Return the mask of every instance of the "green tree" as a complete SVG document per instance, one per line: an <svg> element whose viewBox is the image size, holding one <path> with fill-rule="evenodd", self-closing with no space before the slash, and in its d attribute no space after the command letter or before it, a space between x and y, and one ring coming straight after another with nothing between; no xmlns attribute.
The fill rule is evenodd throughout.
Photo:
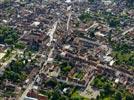
<svg viewBox="0 0 134 100"><path fill-rule="evenodd" d="M134 0L126 0L127 6L132 7L134 6Z"/></svg>
<svg viewBox="0 0 134 100"><path fill-rule="evenodd" d="M24 49L25 47L24 43L17 43L16 42L15 47L19 49Z"/></svg>
<svg viewBox="0 0 134 100"><path fill-rule="evenodd" d="M122 100L122 97L120 92L116 92L115 95L115 100Z"/></svg>
<svg viewBox="0 0 134 100"><path fill-rule="evenodd" d="M126 100L134 100L134 96L133 96L129 94L127 95L126 96Z"/></svg>
<svg viewBox="0 0 134 100"><path fill-rule="evenodd" d="M110 26L111 27L115 27L119 26L120 22L119 18L114 17L112 18L108 21Z"/></svg>

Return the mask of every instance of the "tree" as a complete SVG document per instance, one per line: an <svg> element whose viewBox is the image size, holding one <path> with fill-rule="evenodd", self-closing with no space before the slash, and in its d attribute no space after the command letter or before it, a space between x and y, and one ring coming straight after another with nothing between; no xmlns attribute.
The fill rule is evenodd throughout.
<svg viewBox="0 0 134 100"><path fill-rule="evenodd" d="M134 100L134 96L133 96L129 94L127 95L126 96L126 100Z"/></svg>
<svg viewBox="0 0 134 100"><path fill-rule="evenodd" d="M134 5L134 0L126 0L127 6L133 7Z"/></svg>
<svg viewBox="0 0 134 100"><path fill-rule="evenodd" d="M15 47L19 49L24 49L25 47L24 43L17 43L16 42Z"/></svg>
<svg viewBox="0 0 134 100"><path fill-rule="evenodd" d="M22 81L26 79L26 73L23 72L23 71L25 64L22 62L26 59L23 60L23 59L19 60L16 60L18 61L12 60L11 63L8 65L11 67L7 67L5 70L3 77L4 78L8 79L14 82L18 82Z"/></svg>
<svg viewBox="0 0 134 100"><path fill-rule="evenodd" d="M67 67L63 67L63 71L66 72L70 71L72 67L70 66L65 66Z"/></svg>
<svg viewBox="0 0 134 100"><path fill-rule="evenodd" d="M85 22L89 21L91 17L90 13L86 13L88 12L85 13L84 11L84 13L79 16L79 18L82 22L86 23Z"/></svg>
<svg viewBox="0 0 134 100"><path fill-rule="evenodd" d="M4 41L3 33L2 35L0 32L0 43L3 43Z"/></svg>
<svg viewBox="0 0 134 100"><path fill-rule="evenodd" d="M8 49L4 57L8 57L11 53L12 52L11 49Z"/></svg>
<svg viewBox="0 0 134 100"><path fill-rule="evenodd" d="M110 26L111 27L115 27L119 26L120 22L119 18L114 17L109 20L108 21L108 22Z"/></svg>
<svg viewBox="0 0 134 100"><path fill-rule="evenodd" d="M57 81L55 80L48 80L46 83L46 85L51 86L53 88L57 85Z"/></svg>
<svg viewBox="0 0 134 100"><path fill-rule="evenodd" d="M54 91L53 95L51 99L52 100L59 100L60 96L60 93L58 91Z"/></svg>
<svg viewBox="0 0 134 100"><path fill-rule="evenodd" d="M64 96L62 96L58 99L61 100L68 100L68 97Z"/></svg>
<svg viewBox="0 0 134 100"><path fill-rule="evenodd" d="M30 44L29 42L29 46L30 50L34 51L38 51L40 46L38 41L35 41L34 38Z"/></svg>
<svg viewBox="0 0 134 100"><path fill-rule="evenodd" d="M107 95L111 94L111 88L109 84L105 84L107 85L103 85L105 86L103 87L105 92L103 92Z"/></svg>
<svg viewBox="0 0 134 100"><path fill-rule="evenodd" d="M91 32L90 35L91 38L94 38L95 37L95 33L93 32Z"/></svg>
<svg viewBox="0 0 134 100"><path fill-rule="evenodd" d="M16 32L17 31L9 27L5 26L0 26L0 43L6 43L10 45L14 44L17 40L18 38L18 33Z"/></svg>
<svg viewBox="0 0 134 100"><path fill-rule="evenodd" d="M111 34L112 36L112 31L111 29L108 35L108 42L111 43L112 41L111 42L112 37Z"/></svg>
<svg viewBox="0 0 134 100"><path fill-rule="evenodd" d="M13 44L13 39L11 38L7 38L9 39L5 39L4 42L10 45Z"/></svg>
<svg viewBox="0 0 134 100"><path fill-rule="evenodd" d="M115 100L122 100L122 97L120 92L116 92L115 95Z"/></svg>
<svg viewBox="0 0 134 100"><path fill-rule="evenodd" d="M89 0L87 1L93 3L95 0Z"/></svg>

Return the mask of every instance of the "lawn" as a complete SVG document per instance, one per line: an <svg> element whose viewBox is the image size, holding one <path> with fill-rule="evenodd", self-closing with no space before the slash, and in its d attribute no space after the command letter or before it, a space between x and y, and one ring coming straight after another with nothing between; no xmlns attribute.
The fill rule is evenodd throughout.
<svg viewBox="0 0 134 100"><path fill-rule="evenodd" d="M71 95L71 99L82 100L89 100L89 99L84 97L80 95L78 91L76 91Z"/></svg>
<svg viewBox="0 0 134 100"><path fill-rule="evenodd" d="M74 75L75 78L79 78L81 80L83 78L84 74L84 72L80 71L78 73L77 71Z"/></svg>

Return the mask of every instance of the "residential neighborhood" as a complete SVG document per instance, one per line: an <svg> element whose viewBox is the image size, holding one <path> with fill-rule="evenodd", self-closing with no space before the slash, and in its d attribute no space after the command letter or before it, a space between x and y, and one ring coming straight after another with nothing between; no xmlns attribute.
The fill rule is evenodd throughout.
<svg viewBox="0 0 134 100"><path fill-rule="evenodd" d="M0 0L0 100L134 100L134 0Z"/></svg>

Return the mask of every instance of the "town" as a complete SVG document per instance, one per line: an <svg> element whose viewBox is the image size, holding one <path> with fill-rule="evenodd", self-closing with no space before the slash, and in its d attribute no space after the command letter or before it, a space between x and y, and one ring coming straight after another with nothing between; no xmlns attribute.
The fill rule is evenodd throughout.
<svg viewBox="0 0 134 100"><path fill-rule="evenodd" d="M0 0L0 100L134 100L134 0Z"/></svg>

